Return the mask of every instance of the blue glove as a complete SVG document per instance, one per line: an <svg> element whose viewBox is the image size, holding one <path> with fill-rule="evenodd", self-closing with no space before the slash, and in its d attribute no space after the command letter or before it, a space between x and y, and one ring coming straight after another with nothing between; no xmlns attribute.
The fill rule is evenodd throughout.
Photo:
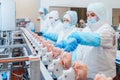
<svg viewBox="0 0 120 80"><path fill-rule="evenodd" d="M35 29L31 29L32 32L35 32Z"/></svg>
<svg viewBox="0 0 120 80"><path fill-rule="evenodd" d="M58 34L50 33L45 33L46 34L43 34L45 38L46 36L46 38L51 40L55 42L56 42L58 38Z"/></svg>
<svg viewBox="0 0 120 80"><path fill-rule="evenodd" d="M77 40L74 38L70 38L66 41L67 43L67 44L64 50L68 52L74 51L76 49L78 45Z"/></svg>
<svg viewBox="0 0 120 80"><path fill-rule="evenodd" d="M55 44L55 47L64 48L65 48L65 47L67 44L65 40L64 40L60 41L60 42Z"/></svg>
<svg viewBox="0 0 120 80"><path fill-rule="evenodd" d="M38 33L39 36L43 36L46 32L47 31L42 31Z"/></svg>
<svg viewBox="0 0 120 80"><path fill-rule="evenodd" d="M8 73L4 72L0 75L2 75L2 80L7 80L7 74Z"/></svg>
<svg viewBox="0 0 120 80"><path fill-rule="evenodd" d="M38 35L41 36L44 34L41 32L37 32Z"/></svg>
<svg viewBox="0 0 120 80"><path fill-rule="evenodd" d="M73 32L68 38L68 39L71 38L75 38L79 44L88 46L92 46L96 47L100 46L101 39L99 34L91 32Z"/></svg>
<svg viewBox="0 0 120 80"><path fill-rule="evenodd" d="M40 32L42 32L42 34L44 34L47 32L45 30Z"/></svg>

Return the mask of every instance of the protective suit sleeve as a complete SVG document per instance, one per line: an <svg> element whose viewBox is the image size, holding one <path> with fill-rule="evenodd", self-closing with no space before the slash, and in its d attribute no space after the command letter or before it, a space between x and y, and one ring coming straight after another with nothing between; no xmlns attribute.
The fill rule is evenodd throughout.
<svg viewBox="0 0 120 80"><path fill-rule="evenodd" d="M31 29L32 32L35 32L35 29Z"/></svg>
<svg viewBox="0 0 120 80"><path fill-rule="evenodd" d="M77 59L76 48L72 53L72 63L73 65L76 60L77 62Z"/></svg>
<svg viewBox="0 0 120 80"><path fill-rule="evenodd" d="M55 47L64 48L65 48L65 47L67 44L65 40L63 40L55 44Z"/></svg>
<svg viewBox="0 0 120 80"><path fill-rule="evenodd" d="M74 38L70 38L66 41L67 43L65 44L67 44L64 49L65 51L70 52L75 50L78 45L77 40Z"/></svg>
<svg viewBox="0 0 120 80"><path fill-rule="evenodd" d="M68 39L71 38L75 38L79 44L88 46L92 46L96 47L100 46L101 40L100 35L96 33L90 32L75 32L71 33L71 34L68 38Z"/></svg>
<svg viewBox="0 0 120 80"><path fill-rule="evenodd" d="M47 31L42 31L37 34L40 36L44 36L44 35L46 32Z"/></svg>
<svg viewBox="0 0 120 80"><path fill-rule="evenodd" d="M56 42L58 38L58 34L50 33L46 33L44 34L43 34L46 38L51 40L55 42Z"/></svg>
<svg viewBox="0 0 120 80"><path fill-rule="evenodd" d="M107 27L107 25L102 27L101 27L98 32L99 36L100 34L101 40L101 46L105 47L106 48L112 48L112 47L117 45L117 39L115 31L110 27Z"/></svg>

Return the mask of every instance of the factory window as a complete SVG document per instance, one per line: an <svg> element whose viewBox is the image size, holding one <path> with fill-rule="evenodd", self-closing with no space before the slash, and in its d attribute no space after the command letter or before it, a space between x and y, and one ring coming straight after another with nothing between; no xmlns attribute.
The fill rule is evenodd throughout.
<svg viewBox="0 0 120 80"><path fill-rule="evenodd" d="M62 18L65 12L69 10L72 10L77 12L78 16L78 22L81 18L82 19L86 21L87 20L87 16L86 15L87 9L82 7L65 7L61 6L63 7L59 6L50 6L49 9L49 11L56 10L58 11L61 18Z"/></svg>
<svg viewBox="0 0 120 80"><path fill-rule="evenodd" d="M71 10L73 10L77 12L78 16L78 22L81 18L82 19L86 21L87 20L87 16L86 15L87 9L85 8L71 8Z"/></svg>
<svg viewBox="0 0 120 80"><path fill-rule="evenodd" d="M112 11L112 24L116 26L118 26L120 23L120 9L118 8L113 8Z"/></svg>

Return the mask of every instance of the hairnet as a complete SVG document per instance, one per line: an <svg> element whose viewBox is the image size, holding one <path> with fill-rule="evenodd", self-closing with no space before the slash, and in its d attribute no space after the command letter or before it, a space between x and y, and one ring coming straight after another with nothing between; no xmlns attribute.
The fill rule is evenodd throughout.
<svg viewBox="0 0 120 80"><path fill-rule="evenodd" d="M64 14L66 15L66 14L70 16L70 25L74 25L78 23L77 22L78 19L76 11L68 11ZM64 18L64 17L63 16L63 18Z"/></svg>
<svg viewBox="0 0 120 80"><path fill-rule="evenodd" d="M70 21L71 21L70 15L69 14L65 14L63 18L63 19L66 18Z"/></svg>
<svg viewBox="0 0 120 80"><path fill-rule="evenodd" d="M97 2L99 3L93 3L89 5L88 4L87 11L87 12L90 11L94 12L98 17L100 20L105 20L106 18L106 9L103 3Z"/></svg>
<svg viewBox="0 0 120 80"><path fill-rule="evenodd" d="M53 19L59 19L59 15L58 11L55 10L51 11L48 15L48 17L53 17Z"/></svg>
<svg viewBox="0 0 120 80"><path fill-rule="evenodd" d="M41 8L40 7L39 12L43 12L45 16L47 13L48 15L48 10L45 8Z"/></svg>

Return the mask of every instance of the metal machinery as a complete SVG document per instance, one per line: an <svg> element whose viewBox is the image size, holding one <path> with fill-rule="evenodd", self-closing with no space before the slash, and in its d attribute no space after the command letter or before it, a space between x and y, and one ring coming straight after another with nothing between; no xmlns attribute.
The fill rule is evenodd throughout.
<svg viewBox="0 0 120 80"><path fill-rule="evenodd" d="M29 31L24 28L22 28L19 27L25 27L25 20L23 19L17 19L15 27L15 1L13 0L0 0L0 80L54 80L56 79L62 80L63 77L64 79L65 80L73 80L74 71L71 67L70 70L65 71L63 70L63 66L61 65L58 66L58 63L55 59L54 61L52 55L52 51L50 52L49 53L48 49L49 46L45 47L42 46L44 45L40 44L40 40L37 40L35 34L36 36L36 34ZM52 67L54 66L56 67L52 69L51 72L45 67L47 66L52 63L53 63ZM17 29L16 31L16 27L21 29ZM38 36L37 34L37 38L41 38ZM60 76L60 79L59 78Z"/></svg>
<svg viewBox="0 0 120 80"><path fill-rule="evenodd" d="M52 49L52 53L51 51L50 48L54 46L53 45L47 41L43 39L43 38L32 32L24 28L21 28L22 32L23 32L22 35L24 38L26 42L29 47L30 48L26 51L29 51L29 49L31 50L32 54L37 55L38 55L38 56L40 59L40 67L39 67L38 63L34 64L33 63L36 63L34 62L32 63L33 65L31 66L30 66L30 70L27 72L30 73L31 78L29 79L34 80L75 80L75 73L72 67L70 69L66 70L65 71L63 65L62 65L58 62L62 60L58 57L58 58L53 60L52 58L52 54L53 52L54 54L54 49L57 49L57 48ZM60 52L56 52L55 50L55 53L59 53ZM40 68L40 73L39 74L39 70ZM30 62L30 65L32 64ZM62 52L64 52L63 50ZM49 51L50 50L50 53Z"/></svg>
<svg viewBox="0 0 120 80"><path fill-rule="evenodd" d="M31 39L33 39L31 35L26 29L23 28L19 30L9 31L1 31L0 34L0 80L53 80L52 78L43 64L40 60L40 55L37 53L40 52L36 50L37 46L33 43L30 41L34 41Z"/></svg>
<svg viewBox="0 0 120 80"><path fill-rule="evenodd" d="M59 58L55 60L52 59L51 52L47 52L47 49L42 46L40 39L42 37L40 37L36 34L24 28L20 28L20 29L12 31L1 31L0 34L0 80L75 80L75 73L72 67L70 69L66 70L63 69L62 65L58 64L60 58ZM120 51L117 52L116 62L117 66L120 64ZM118 71L117 73L119 76L119 69L116 70ZM48 66L46 69L46 65ZM43 63L46 62L48 63ZM119 80L117 77L116 78ZM48 65L49 64L51 65Z"/></svg>
<svg viewBox="0 0 120 80"><path fill-rule="evenodd" d="M15 21L16 17L16 13L14 12L16 12L15 1L13 0L0 0L0 30L4 31L5 30L15 30L16 28ZM8 16L8 14L9 14L9 15ZM11 26L11 27L10 28L10 26Z"/></svg>

